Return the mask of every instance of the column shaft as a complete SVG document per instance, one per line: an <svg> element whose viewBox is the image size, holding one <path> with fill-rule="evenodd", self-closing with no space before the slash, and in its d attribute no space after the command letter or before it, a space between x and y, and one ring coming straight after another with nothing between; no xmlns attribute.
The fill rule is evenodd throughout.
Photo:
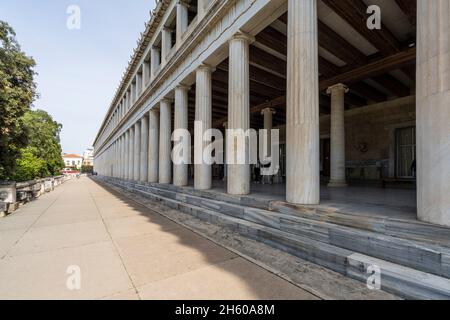
<svg viewBox="0 0 450 320"><path fill-rule="evenodd" d="M210 165L203 162L203 152L208 142L204 142L203 139L205 131L211 129L212 123L212 90L211 75L212 71L210 67L206 66L200 66L196 72L196 98L195 103L196 107L195 112L195 119L197 123L201 123L203 131L195 132L195 145L194 152L199 153L195 155L196 160L201 160L201 164L196 161L194 168L194 185L195 189L202 190L212 189L212 169Z"/></svg>
<svg viewBox="0 0 450 320"><path fill-rule="evenodd" d="M175 109L174 130L180 129L188 130L188 92L189 88L185 86L178 86L175 90ZM173 168L173 184L176 186L188 186L188 163L178 164L174 163ZM175 144L186 145L186 141L181 141ZM183 152L188 152L188 150L183 149ZM188 137L183 136L183 140ZM190 147L190 140L189 145Z"/></svg>
<svg viewBox="0 0 450 320"><path fill-rule="evenodd" d="M141 146L141 124L139 120L135 125L134 128L134 180L136 181L140 181L140 172Z"/></svg>
<svg viewBox="0 0 450 320"><path fill-rule="evenodd" d="M128 178L129 180L133 180L134 178L134 127L131 127L129 130L129 139L128 158L129 156L128 163L129 164L128 167L129 169L128 174Z"/></svg>
<svg viewBox="0 0 450 320"><path fill-rule="evenodd" d="M129 179L129 139L130 135L128 130L125 134L124 149L124 169L123 176L124 174L124 179Z"/></svg>
<svg viewBox="0 0 450 320"><path fill-rule="evenodd" d="M141 136L140 159L140 181L145 182L147 182L148 178L148 159L149 137L149 122L148 117L144 116L141 120Z"/></svg>
<svg viewBox="0 0 450 320"><path fill-rule="evenodd" d="M159 111L152 109L149 113L149 142L148 165L148 182L153 183L157 183L159 179Z"/></svg>
<svg viewBox="0 0 450 320"><path fill-rule="evenodd" d="M418 1L417 44L417 88L416 92L417 142L417 182L418 216L420 220L450 227L450 77L450 13L450 0L437 0L435 1Z"/></svg>
<svg viewBox="0 0 450 320"><path fill-rule="evenodd" d="M171 116L171 100L163 99L160 103L160 133L159 156L159 183L164 184L170 184L172 176L171 171L171 133L172 135L171 129L172 125Z"/></svg>
<svg viewBox="0 0 450 320"><path fill-rule="evenodd" d="M188 27L188 4L183 1L178 1L177 6L177 22L176 26L177 28L176 32L177 40L176 38L177 44L181 43L181 40L183 35L186 31Z"/></svg>
<svg viewBox="0 0 450 320"><path fill-rule="evenodd" d="M296 204L320 204L320 181L319 148L320 144L319 125L319 105L318 100L319 96L318 49L317 14L317 0L288 0L288 29L287 96L287 126L286 133L287 157L286 189L287 201Z"/></svg>
<svg viewBox="0 0 450 320"><path fill-rule="evenodd" d="M230 130L243 130L245 133L250 127L250 112L249 79L249 44L251 40L248 36L241 34L237 34L229 41L229 99L228 122ZM231 150L238 154L244 155L245 159L245 164L228 164L228 177L227 181L229 194L238 195L250 194L250 166L248 162L249 156L249 143L238 143L238 139L227 139L227 154Z"/></svg>
<svg viewBox="0 0 450 320"><path fill-rule="evenodd" d="M162 62L165 63L166 61L166 59L171 49L172 41L172 34L170 29L166 27L162 29L162 41L161 39L162 47Z"/></svg>
<svg viewBox="0 0 450 320"><path fill-rule="evenodd" d="M330 132L331 140L330 145L331 149L330 158L331 162L330 163L331 174L329 187L346 187L346 168L345 145L345 119L344 96L347 91L348 93L348 88L342 84L338 84L329 88L327 92L331 95L331 127Z"/></svg>
<svg viewBox="0 0 450 320"><path fill-rule="evenodd" d="M151 78L150 82L151 81L155 78L156 74L161 62L160 55L160 48L156 47L152 47L151 52Z"/></svg>

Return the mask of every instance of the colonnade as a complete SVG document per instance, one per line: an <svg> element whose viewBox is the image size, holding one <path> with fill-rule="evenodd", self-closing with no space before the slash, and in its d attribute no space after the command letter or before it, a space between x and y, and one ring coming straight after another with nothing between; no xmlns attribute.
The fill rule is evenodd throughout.
<svg viewBox="0 0 450 320"><path fill-rule="evenodd" d="M418 209L420 219L450 226L450 108L450 24L446 18L450 13L450 0L440 1L418 1L418 77L417 100L418 156ZM286 197L288 202L298 204L320 204L319 117L319 96L317 0L288 0L287 86L286 153ZM165 97L141 119L127 129L99 158L100 169L95 168L102 174L119 178L187 186L188 172L185 165L172 166L171 156L172 110L174 102L175 129L187 129L188 88L181 83L175 88L174 101ZM248 130L250 125L249 46L253 40L252 36L239 32L229 39L229 106L227 128ZM345 133L344 96L348 89L344 84L337 83L327 90L331 100L331 176L330 187L346 187L345 172ZM201 122L204 131L212 127L212 86L211 81L212 67L202 64L195 70L196 86L195 120ZM250 193L250 164L227 165L226 172L228 194L243 195ZM207 164L195 165L194 187L201 190L210 189L212 185L211 166ZM271 129L273 110L264 110L264 126ZM248 155L249 150L235 141L227 141L226 151L244 147L243 152ZM202 142L194 137L195 143Z"/></svg>

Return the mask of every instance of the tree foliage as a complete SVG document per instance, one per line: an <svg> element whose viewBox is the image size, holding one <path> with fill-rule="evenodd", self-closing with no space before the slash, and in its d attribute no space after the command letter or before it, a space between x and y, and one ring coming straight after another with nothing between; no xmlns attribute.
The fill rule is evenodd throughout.
<svg viewBox="0 0 450 320"><path fill-rule="evenodd" d="M35 74L34 70L35 64L34 60L24 54L15 38L15 31L6 23L0 20L0 180L14 180L19 181L30 180L40 177L45 177L59 174L64 165L61 154L60 137L62 126L54 120L47 112L40 110L32 111L31 106L36 96L36 86L34 80Z"/></svg>
<svg viewBox="0 0 450 320"><path fill-rule="evenodd" d="M35 111L29 111L22 117L22 121L25 126L28 136L28 148L24 149L26 156L30 150L36 159L42 160L43 164L35 177L45 177L58 175L65 165L61 155L62 153L60 142L60 134L62 127L62 125L53 120L51 116L46 112L42 110L37 110ZM22 151L22 155L16 162L18 169L23 163L24 154ZM15 180L19 180L20 178L17 174Z"/></svg>
<svg viewBox="0 0 450 320"><path fill-rule="evenodd" d="M0 179L9 179L14 172L17 157L21 154L21 149L26 147L28 143L27 138L28 136L22 116L31 108L31 105L36 96L36 87L34 81L34 70L35 64L34 60L23 53L15 38L15 31L6 23L0 20Z"/></svg>
<svg viewBox="0 0 450 320"><path fill-rule="evenodd" d="M16 161L16 166L17 164L16 170L14 174L14 180L19 181L29 181L41 176L41 172L45 169L46 166L45 161L39 158L35 155L37 152L36 148L30 147L25 147L21 152L21 156Z"/></svg>

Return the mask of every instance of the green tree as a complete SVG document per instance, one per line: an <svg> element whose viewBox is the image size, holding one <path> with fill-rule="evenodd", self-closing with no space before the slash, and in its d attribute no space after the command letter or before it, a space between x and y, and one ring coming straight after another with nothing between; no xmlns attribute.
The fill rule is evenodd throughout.
<svg viewBox="0 0 450 320"><path fill-rule="evenodd" d="M25 181L32 180L36 178L41 176L41 171L45 170L46 164L44 160L40 159L36 156L37 150L32 147L25 147L21 152L21 156L16 161L16 170L14 176L14 181Z"/></svg>
<svg viewBox="0 0 450 320"><path fill-rule="evenodd" d="M21 154L21 149L27 146L28 142L27 139L28 135L22 117L30 108L32 103L36 96L36 86L34 82L34 70L35 64L34 60L23 53L15 38L15 32L6 22L0 21L0 180L10 179L14 172L17 157Z"/></svg>
<svg viewBox="0 0 450 320"><path fill-rule="evenodd" d="M29 111L22 117L22 121L25 126L28 135L27 139L29 144L28 147L23 150L21 156L16 162L18 172L22 172L24 169L20 167L24 165L28 168L31 153L35 159L41 160L43 165L39 167L39 170L32 179L39 177L45 177L58 175L65 165L61 155L62 151L60 143L60 134L62 127L62 125L52 119L52 117L46 112L42 110L37 110L35 111ZM16 180L20 178L20 175L16 175Z"/></svg>

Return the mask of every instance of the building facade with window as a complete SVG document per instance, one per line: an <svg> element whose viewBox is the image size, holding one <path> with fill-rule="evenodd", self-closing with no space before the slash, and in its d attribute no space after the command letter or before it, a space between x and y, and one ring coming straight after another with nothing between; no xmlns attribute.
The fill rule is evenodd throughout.
<svg viewBox="0 0 450 320"><path fill-rule="evenodd" d="M79 155L75 154L63 154L63 160L65 164L65 170L80 170L83 164L83 157Z"/></svg>

